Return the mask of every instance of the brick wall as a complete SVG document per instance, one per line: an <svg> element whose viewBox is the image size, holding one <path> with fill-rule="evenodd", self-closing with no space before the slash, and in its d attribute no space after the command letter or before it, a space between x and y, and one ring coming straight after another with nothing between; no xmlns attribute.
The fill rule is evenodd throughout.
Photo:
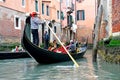
<svg viewBox="0 0 120 80"><path fill-rule="evenodd" d="M7 41L5 42L9 41L7 42L11 41L10 42L15 40L16 39L16 41L20 41L23 29L24 25L25 14L21 12L17 11L4 7L0 7L0 15L1 13L0 18L0 34L3 38L2 39L4 42ZM15 29L14 24L14 15L16 15L20 16L21 20L21 29ZM7 40L7 39L11 39L11 40ZM12 40L13 38L14 40Z"/></svg>
<svg viewBox="0 0 120 80"><path fill-rule="evenodd" d="M120 32L120 0L112 0L112 28L113 26L112 32Z"/></svg>

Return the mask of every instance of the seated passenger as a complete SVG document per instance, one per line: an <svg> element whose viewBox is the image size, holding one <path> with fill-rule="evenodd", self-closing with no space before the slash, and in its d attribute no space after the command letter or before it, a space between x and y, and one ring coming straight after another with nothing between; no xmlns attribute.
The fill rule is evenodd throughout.
<svg viewBox="0 0 120 80"><path fill-rule="evenodd" d="M70 40L69 46L68 44L66 47L68 50L71 45L73 41L74 40Z"/></svg>
<svg viewBox="0 0 120 80"><path fill-rule="evenodd" d="M60 53L67 54L66 50L64 49L62 45L60 47L55 49L54 52ZM66 46L64 45L66 44L62 43L64 46ZM66 48L67 47L65 47L65 48Z"/></svg>
<svg viewBox="0 0 120 80"><path fill-rule="evenodd" d="M71 42L70 47L69 45L68 51L71 53L76 53L76 44L73 43L75 42Z"/></svg>
<svg viewBox="0 0 120 80"><path fill-rule="evenodd" d="M57 47L57 43L55 39L53 42L53 45L48 48L48 50L52 51L56 49Z"/></svg>

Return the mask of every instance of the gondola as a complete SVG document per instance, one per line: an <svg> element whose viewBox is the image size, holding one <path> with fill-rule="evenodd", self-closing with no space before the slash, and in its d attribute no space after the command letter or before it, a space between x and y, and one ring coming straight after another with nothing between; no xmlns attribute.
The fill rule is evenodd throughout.
<svg viewBox="0 0 120 80"><path fill-rule="evenodd" d="M7 59L12 59L25 58L30 58L30 56L26 53L28 52L22 51L20 52L0 52L0 60Z"/></svg>
<svg viewBox="0 0 120 80"><path fill-rule="evenodd" d="M38 63L43 64L48 64L61 62L70 61L71 59L68 54L58 53L50 51L47 50L39 47L35 45L29 40L27 35L28 33L27 32L27 28L30 26L25 26L22 39L21 42L23 47L28 53L31 57L35 59ZM70 55L75 59L79 59L82 58L85 53L87 49L87 46L82 46L81 48L81 52L73 54Z"/></svg>

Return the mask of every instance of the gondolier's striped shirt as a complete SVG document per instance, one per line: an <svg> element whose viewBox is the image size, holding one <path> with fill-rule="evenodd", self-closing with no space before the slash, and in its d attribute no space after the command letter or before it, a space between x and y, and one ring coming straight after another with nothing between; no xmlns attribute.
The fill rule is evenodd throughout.
<svg viewBox="0 0 120 80"><path fill-rule="evenodd" d="M39 28L39 24L45 23L44 22L44 21L39 19L38 17L32 17L31 20L31 29L38 29Z"/></svg>

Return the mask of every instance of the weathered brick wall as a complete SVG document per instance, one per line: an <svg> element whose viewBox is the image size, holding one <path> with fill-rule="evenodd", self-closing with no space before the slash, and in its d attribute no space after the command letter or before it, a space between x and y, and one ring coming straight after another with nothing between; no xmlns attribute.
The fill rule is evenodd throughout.
<svg viewBox="0 0 120 80"><path fill-rule="evenodd" d="M113 26L112 32L120 32L120 0L112 0L112 28Z"/></svg>
<svg viewBox="0 0 120 80"><path fill-rule="evenodd" d="M0 9L0 34L2 37L2 41L0 42L10 41L10 42L15 40L16 38L16 41L20 41L23 29L24 26L25 14L21 12L17 11L4 7L1 6ZM14 24L14 15L16 15L20 16L21 20L21 29L15 29ZM13 40L6 40L8 39L15 39ZM13 37L15 38L12 38Z"/></svg>

